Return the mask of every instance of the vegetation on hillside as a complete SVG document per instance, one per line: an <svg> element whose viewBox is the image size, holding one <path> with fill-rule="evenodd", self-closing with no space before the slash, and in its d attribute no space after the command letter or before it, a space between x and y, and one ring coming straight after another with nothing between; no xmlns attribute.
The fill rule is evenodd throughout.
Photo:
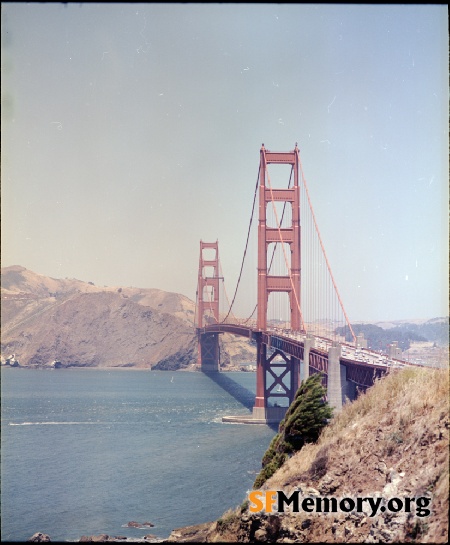
<svg viewBox="0 0 450 545"><path fill-rule="evenodd" d="M357 527L358 523L344 518L336 524L333 539L325 520L316 530L322 532L322 539L312 535L310 541L339 541L341 529L347 538L353 534L352 541L365 541L369 535L383 541L389 535L392 542L448 543L449 475L449 370L425 369L406 367L381 379L355 401L344 406L342 410L323 431L315 444L305 445L301 452L294 456L265 484L264 488L287 490L297 486L311 486L322 494L330 494L337 497L345 491L364 495L377 494L384 497L423 496L431 498L431 516L419 519L412 513L398 515L398 520L389 513L372 519L368 525Z"/></svg>
<svg viewBox="0 0 450 545"><path fill-rule="evenodd" d="M426 340L433 342L441 346L448 346L449 340L449 317L430 320L422 324L406 323L397 326L393 328L394 332L400 330L408 331L426 338Z"/></svg>
<svg viewBox="0 0 450 545"><path fill-rule="evenodd" d="M346 405L321 432L317 442L305 444L301 450L293 454L263 485L262 489L283 491L287 494L299 489L304 497L336 497L421 498L430 498L430 515L419 517L415 511L380 512L375 516L369 516L365 513L337 513L331 516L322 513L250 513L248 501L233 510L228 510L218 521L175 531L168 542L238 542L381 543L449 543L449 380L448 369L407 368L393 372L378 381L355 401Z"/></svg>
<svg viewBox="0 0 450 545"><path fill-rule="evenodd" d="M280 468L290 455L300 450L305 444L317 441L321 431L332 416L332 409L324 399L326 391L321 382L321 374L316 373L310 376L300 387L297 391L294 400L288 409L284 418L280 423L278 432L273 439L262 460L262 469L255 480L254 489L258 488Z"/></svg>
<svg viewBox="0 0 450 545"><path fill-rule="evenodd" d="M373 324L352 324L352 329L356 335L362 333L367 340L369 347L375 350L381 350L386 351L388 345L397 340L399 347L403 350L409 349L411 342L432 342L439 346L448 346L449 342L449 317L443 317L441 318L436 318L420 324L416 323L405 322L390 328L383 328ZM347 342L352 342L352 336L347 326L336 328L336 333L345 336Z"/></svg>
<svg viewBox="0 0 450 545"><path fill-rule="evenodd" d="M394 328L385 329L373 324L351 324L355 335L363 334L368 343L368 347L374 350L380 350L387 352L388 345L397 340L399 348L404 351L410 348L411 342L426 342L428 338L420 334L420 330L412 331L410 327L398 326ZM347 342L352 342L353 338L348 327L340 327L335 330L338 335L344 335Z"/></svg>

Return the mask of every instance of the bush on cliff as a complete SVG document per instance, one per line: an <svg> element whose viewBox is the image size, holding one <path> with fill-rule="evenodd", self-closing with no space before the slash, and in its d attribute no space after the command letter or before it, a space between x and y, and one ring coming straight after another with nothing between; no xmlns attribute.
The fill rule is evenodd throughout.
<svg viewBox="0 0 450 545"><path fill-rule="evenodd" d="M324 399L326 391L321 382L322 375L317 373L312 375L304 381L296 393L294 400L288 409L284 418L280 423L278 432L271 442L262 460L262 468L254 483L254 489L257 489L279 469L289 457L293 453L300 450L304 444L316 442L322 430L332 416L332 409Z"/></svg>

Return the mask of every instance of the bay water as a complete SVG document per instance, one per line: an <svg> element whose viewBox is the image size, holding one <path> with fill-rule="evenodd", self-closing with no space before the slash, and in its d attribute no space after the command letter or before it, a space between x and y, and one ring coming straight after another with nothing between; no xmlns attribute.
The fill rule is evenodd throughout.
<svg viewBox="0 0 450 545"><path fill-rule="evenodd" d="M53 541L76 541L83 535L106 534L138 539L149 533L165 539L174 528L216 520L229 508L234 508L244 501L261 466L261 459L276 431L268 426L222 423L223 415L249 415L249 402L256 389L256 375L250 372L221 373L226 380L227 392L217 381L200 372L179 372L113 369L63 369L49 370L1 368L1 541L26 541L36 532L47 533ZM155 526L147 529L126 527L129 521L150 522Z"/></svg>

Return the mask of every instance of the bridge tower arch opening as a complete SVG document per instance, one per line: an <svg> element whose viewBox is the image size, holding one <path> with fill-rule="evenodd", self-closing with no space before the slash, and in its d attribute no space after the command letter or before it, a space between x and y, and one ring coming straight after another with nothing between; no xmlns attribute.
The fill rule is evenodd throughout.
<svg viewBox="0 0 450 545"><path fill-rule="evenodd" d="M218 241L214 242L206 242L200 241L200 251L198 275L197 300L197 323L196 323L198 334L198 357L197 364L203 372L219 372L220 362L219 333L200 334L201 329L208 325L219 323L219 282L223 278L219 276L219 256Z"/></svg>

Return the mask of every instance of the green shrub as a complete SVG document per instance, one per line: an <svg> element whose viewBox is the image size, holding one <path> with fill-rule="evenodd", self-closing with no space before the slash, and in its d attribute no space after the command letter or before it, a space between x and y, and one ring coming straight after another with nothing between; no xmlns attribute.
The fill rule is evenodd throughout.
<svg viewBox="0 0 450 545"><path fill-rule="evenodd" d="M278 470L291 455L302 448L304 444L317 441L321 431L332 416L332 409L324 399L326 391L321 382L322 375L317 373L305 380L297 391L294 399L287 411L285 417L280 423L278 432L272 440L262 460L262 468L255 481L253 489L257 489Z"/></svg>
<svg viewBox="0 0 450 545"><path fill-rule="evenodd" d="M238 521L239 517L236 511L230 509L225 513L217 520L217 524L216 528L219 533L223 533L226 531L231 529Z"/></svg>

